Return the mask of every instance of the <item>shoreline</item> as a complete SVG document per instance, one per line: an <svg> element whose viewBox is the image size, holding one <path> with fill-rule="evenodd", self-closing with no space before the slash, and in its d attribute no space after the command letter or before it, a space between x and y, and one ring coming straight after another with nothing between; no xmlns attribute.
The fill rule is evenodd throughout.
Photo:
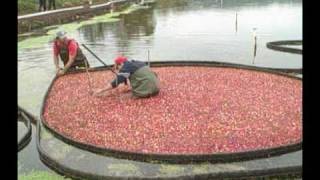
<svg viewBox="0 0 320 180"><path fill-rule="evenodd" d="M62 24L75 22L89 19L103 14L117 12L121 11L134 4L138 5L140 2L140 0L116 0L101 4L90 5L88 4L86 5L60 9L23 15L17 17L18 19L18 36L25 33L29 33L41 29L41 28L55 25L60 25Z"/></svg>

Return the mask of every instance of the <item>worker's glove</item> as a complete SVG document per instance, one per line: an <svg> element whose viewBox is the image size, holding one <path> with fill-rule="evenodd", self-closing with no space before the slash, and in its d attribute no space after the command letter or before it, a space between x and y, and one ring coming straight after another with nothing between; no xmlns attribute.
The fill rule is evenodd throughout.
<svg viewBox="0 0 320 180"><path fill-rule="evenodd" d="M60 69L57 74L59 76L61 76L65 74L65 70L64 69Z"/></svg>
<svg viewBox="0 0 320 180"><path fill-rule="evenodd" d="M56 69L56 74L58 74L60 70L61 70L63 69L59 67L57 68Z"/></svg>

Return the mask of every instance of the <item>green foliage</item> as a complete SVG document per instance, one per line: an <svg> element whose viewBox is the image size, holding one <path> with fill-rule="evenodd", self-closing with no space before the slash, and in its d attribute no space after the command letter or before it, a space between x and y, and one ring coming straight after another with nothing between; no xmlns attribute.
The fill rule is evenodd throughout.
<svg viewBox="0 0 320 180"><path fill-rule="evenodd" d="M109 172L115 174L113 173L128 174L132 174L141 175L141 171L140 173L139 168L132 164L128 163L120 163L116 164L112 164L107 167Z"/></svg>
<svg viewBox="0 0 320 180"><path fill-rule="evenodd" d="M184 170L184 168L178 165L167 165L163 164L165 165L161 165L159 172L160 170L160 174L168 174L166 175L178 174L182 173Z"/></svg>
<svg viewBox="0 0 320 180"><path fill-rule="evenodd" d="M54 136L48 131L43 129L42 131L41 129L41 138L46 140L49 139L50 139Z"/></svg>
<svg viewBox="0 0 320 180"><path fill-rule="evenodd" d="M196 174L204 174L208 173L209 169L210 164L209 166L209 164L200 164L202 165L197 165L192 168L192 172Z"/></svg>
<svg viewBox="0 0 320 180"><path fill-rule="evenodd" d="M62 142L56 143L58 142L54 143L54 146L58 147L54 149L50 154L54 159L59 160L66 158L67 154L71 152L69 151L72 151L72 147L70 145L61 143ZM53 148L52 146L51 148Z"/></svg>
<svg viewBox="0 0 320 180"><path fill-rule="evenodd" d="M18 14L25 14L29 13L36 12L38 7L36 6L39 5L35 3L37 3L37 0L18 0Z"/></svg>

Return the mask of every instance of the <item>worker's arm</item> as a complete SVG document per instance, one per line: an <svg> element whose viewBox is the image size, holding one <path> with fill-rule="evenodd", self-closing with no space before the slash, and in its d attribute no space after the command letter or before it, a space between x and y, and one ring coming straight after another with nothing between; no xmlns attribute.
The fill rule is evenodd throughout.
<svg viewBox="0 0 320 180"><path fill-rule="evenodd" d="M67 63L62 71L59 72L59 75L61 75L65 74L72 65L74 63L76 55L77 55L77 50L78 46L76 42L74 40L72 43L71 41L68 48L69 52L69 57Z"/></svg>
<svg viewBox="0 0 320 180"><path fill-rule="evenodd" d="M127 78L129 77L130 73L125 73L125 68L122 68L119 72L114 80L110 83L108 83L108 84L105 88L96 90L93 95L98 96L102 94L104 92L112 89L117 87L120 83L122 83L126 82Z"/></svg>
<svg viewBox="0 0 320 180"><path fill-rule="evenodd" d="M113 87L110 83L104 88L95 90L93 93L94 96L98 96L102 94L103 92L113 89Z"/></svg>
<svg viewBox="0 0 320 180"><path fill-rule="evenodd" d="M127 79L128 78L130 74L128 73L120 73L122 72L118 73L117 77L111 82L111 86L115 88L116 87L120 84L122 83L126 83Z"/></svg>
<svg viewBox="0 0 320 180"><path fill-rule="evenodd" d="M59 55L58 49L55 43L53 45L53 56L54 64L56 68L56 73L59 73L60 68L59 65L59 59L58 55Z"/></svg>
<svg viewBox="0 0 320 180"><path fill-rule="evenodd" d="M124 83L127 85L127 79L129 78L130 74L134 72L134 66L130 63L125 63L119 71L119 73L118 73L116 78L111 82L111 84L113 87L117 87L119 84Z"/></svg>
<svg viewBox="0 0 320 180"><path fill-rule="evenodd" d="M70 42L68 49L69 51L69 58L67 63L64 68L64 73L67 72L70 67L71 67L75 60L76 55L77 55L78 44L74 41Z"/></svg>
<svg viewBox="0 0 320 180"><path fill-rule="evenodd" d="M58 76L59 75L64 75L68 70L71 66L75 60L75 56L73 55L69 55L69 59L68 62L62 70L59 70Z"/></svg>
<svg viewBox="0 0 320 180"><path fill-rule="evenodd" d="M57 55L54 55L54 62L56 69L57 73L60 69L59 64L59 59Z"/></svg>
<svg viewBox="0 0 320 180"><path fill-rule="evenodd" d="M120 83L122 83L126 81L126 76L125 78L123 73L119 73L115 79L104 88L96 90L93 95L98 96L102 94L104 92L112 89L117 87Z"/></svg>
<svg viewBox="0 0 320 180"><path fill-rule="evenodd" d="M64 72L64 73L68 71L68 70L71 66L75 60L75 55L71 55L70 53L68 62L65 66L63 70Z"/></svg>

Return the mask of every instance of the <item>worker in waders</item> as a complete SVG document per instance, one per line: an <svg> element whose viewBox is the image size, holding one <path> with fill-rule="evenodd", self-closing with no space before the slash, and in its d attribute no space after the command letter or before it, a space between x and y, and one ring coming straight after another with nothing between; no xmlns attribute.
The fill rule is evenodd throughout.
<svg viewBox="0 0 320 180"><path fill-rule="evenodd" d="M49 0L49 9L50 11L52 6L54 10L56 9L55 0Z"/></svg>
<svg viewBox="0 0 320 180"><path fill-rule="evenodd" d="M115 69L118 70L117 77L109 84L105 88L94 91L94 96L100 96L104 92L112 89L117 87L120 83L125 83L127 79L129 79L131 87L132 96L135 98L141 98L150 97L158 94L160 89L159 88L159 81L156 74L149 68L145 62L137 61L133 60L129 61L125 56L120 56L115 59Z"/></svg>
<svg viewBox="0 0 320 180"><path fill-rule="evenodd" d="M66 32L62 31L60 31L56 33L56 38L53 45L54 57L54 63L56 68L57 76L62 75L66 73L67 71L76 69L89 67L89 64L86 58L82 52L78 44L74 39L70 39L66 37ZM60 68L59 65L59 56L64 65L64 68Z"/></svg>
<svg viewBox="0 0 320 180"><path fill-rule="evenodd" d="M46 11L46 0L39 0L39 12L44 11Z"/></svg>

